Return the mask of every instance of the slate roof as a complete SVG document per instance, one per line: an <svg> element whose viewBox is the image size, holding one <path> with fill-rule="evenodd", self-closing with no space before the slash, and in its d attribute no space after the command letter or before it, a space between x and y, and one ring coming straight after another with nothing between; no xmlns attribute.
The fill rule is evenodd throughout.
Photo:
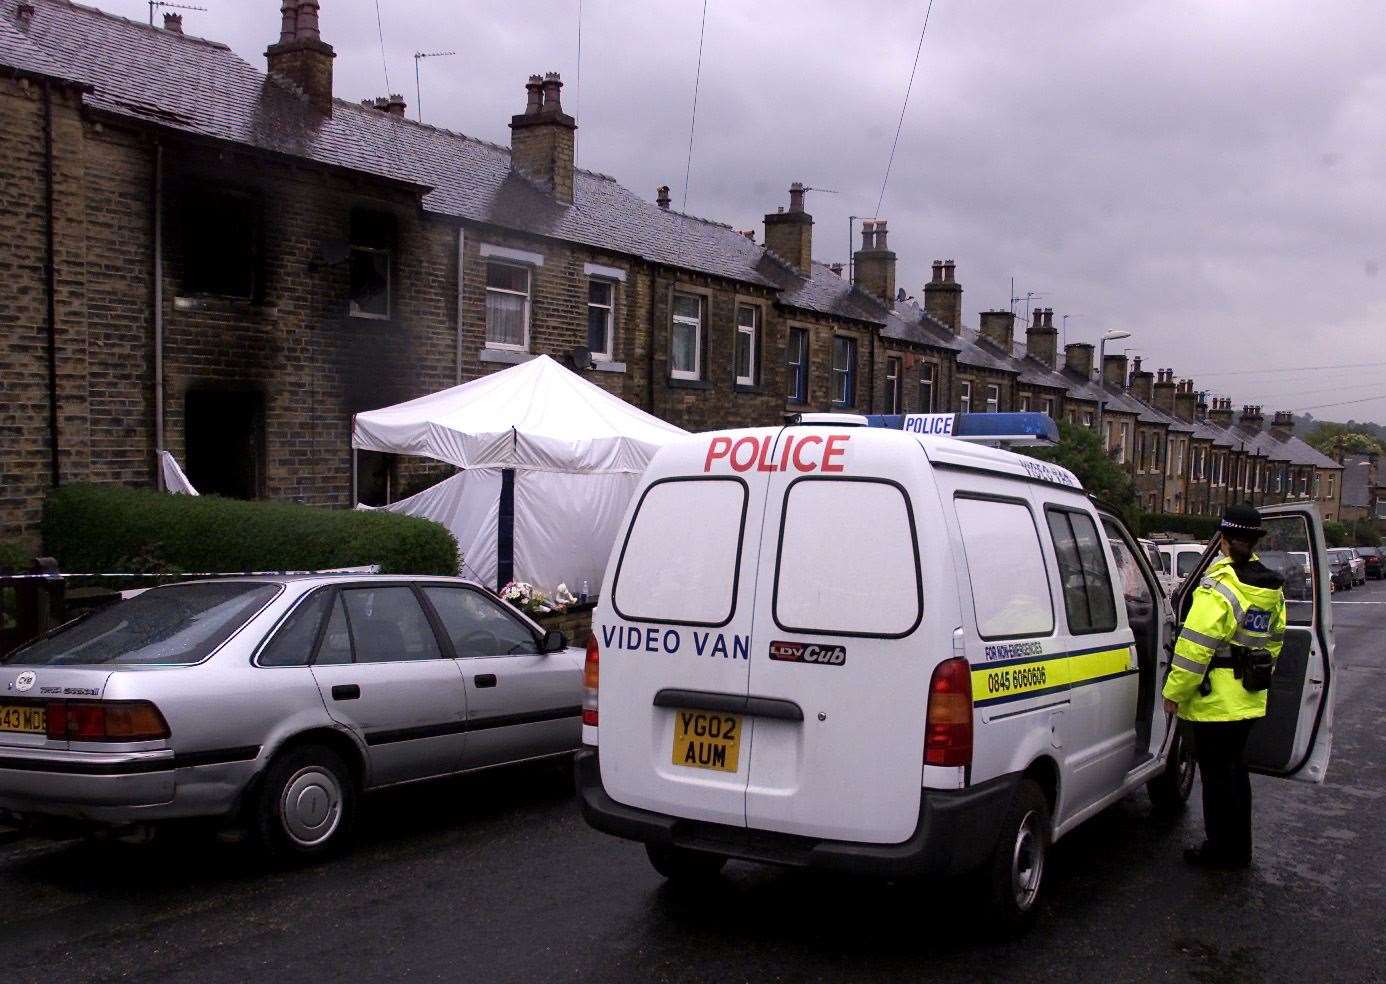
<svg viewBox="0 0 1386 984"><path fill-rule="evenodd" d="M71 81L60 66L27 38L25 30L15 23L0 18L0 67L7 67L16 74L44 78Z"/></svg>
<svg viewBox="0 0 1386 984"><path fill-rule="evenodd" d="M337 99L331 117L312 113L302 95L246 62L223 44L156 28L65 0L38 0L24 47L13 40L16 0L0 0L5 19L0 64L32 65L35 52L45 66L92 87L83 99L94 109L205 138L240 144L419 187L425 211L632 255L654 262L786 291L785 303L823 313L883 323L887 313L820 263L806 279L788 271L763 248L722 224L664 209L637 196L610 177L580 168L575 172L574 203L567 207L511 169L509 148Z"/></svg>
<svg viewBox="0 0 1386 984"><path fill-rule="evenodd" d="M1142 404L1155 422L1163 424L1171 431L1191 434L1195 433L1195 426L1151 404L1146 403L1133 395L1128 394L1132 400ZM1140 420L1149 422L1147 417L1143 416Z"/></svg>
<svg viewBox="0 0 1386 984"><path fill-rule="evenodd" d="M912 297L904 301L897 302L887 318L885 326L882 332L883 337L902 340L913 343L937 348L956 353L961 349L961 342L946 325L926 313Z"/></svg>
<svg viewBox="0 0 1386 984"><path fill-rule="evenodd" d="M1224 430L1212 424L1205 419L1199 419L1194 426L1194 438L1198 440L1207 440L1217 447L1230 449L1234 446Z"/></svg>

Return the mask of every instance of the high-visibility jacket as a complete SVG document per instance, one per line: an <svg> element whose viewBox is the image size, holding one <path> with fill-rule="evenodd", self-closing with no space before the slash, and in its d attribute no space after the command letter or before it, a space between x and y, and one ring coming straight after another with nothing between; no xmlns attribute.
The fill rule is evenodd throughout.
<svg viewBox="0 0 1386 984"><path fill-rule="evenodd" d="M1284 637L1286 619L1282 577L1254 558L1237 568L1227 556L1211 564L1193 595L1192 603L1175 645L1171 669L1163 689L1163 696L1179 705L1179 718L1192 721L1235 721L1265 716L1268 691L1248 692L1232 668L1207 668L1214 655L1228 656L1232 645L1268 650L1278 661ZM1212 688L1206 696L1199 691L1206 672Z"/></svg>

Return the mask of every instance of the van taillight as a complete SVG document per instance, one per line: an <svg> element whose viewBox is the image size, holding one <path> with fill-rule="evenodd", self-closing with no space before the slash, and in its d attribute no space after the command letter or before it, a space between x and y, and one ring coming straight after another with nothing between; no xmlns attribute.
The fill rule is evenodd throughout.
<svg viewBox="0 0 1386 984"><path fill-rule="evenodd" d="M926 765L949 766L968 766L971 762L973 743L973 714L970 667L965 658L955 657L943 661L935 670L931 680L926 722L924 761Z"/></svg>
<svg viewBox="0 0 1386 984"><path fill-rule="evenodd" d="M51 701L46 706L47 737L51 740L125 742L166 739L170 734L167 723L155 705L146 701L113 702Z"/></svg>
<svg viewBox="0 0 1386 984"><path fill-rule="evenodd" d="M583 678L584 692L582 710L582 724L594 727L598 726L599 655L598 643L594 632L587 641Z"/></svg>

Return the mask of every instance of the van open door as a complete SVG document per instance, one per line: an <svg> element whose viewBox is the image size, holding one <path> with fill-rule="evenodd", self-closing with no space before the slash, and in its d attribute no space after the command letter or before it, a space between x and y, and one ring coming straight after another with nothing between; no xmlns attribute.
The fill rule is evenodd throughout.
<svg viewBox="0 0 1386 984"><path fill-rule="evenodd" d="M1307 503L1265 506L1258 508L1267 532L1257 546L1259 560L1285 577L1286 634L1270 690L1266 716L1252 730L1246 752L1248 766L1254 772L1318 784L1325 780L1332 743L1334 645L1330 578L1322 520L1316 506ZM1181 625L1205 570L1218 554L1212 543L1195 569L1175 595L1175 606Z"/></svg>

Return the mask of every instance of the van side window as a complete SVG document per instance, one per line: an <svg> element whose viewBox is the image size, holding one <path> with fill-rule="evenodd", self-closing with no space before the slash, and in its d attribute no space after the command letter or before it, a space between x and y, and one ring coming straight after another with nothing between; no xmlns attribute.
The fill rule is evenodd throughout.
<svg viewBox="0 0 1386 984"><path fill-rule="evenodd" d="M894 483L876 480L805 478L794 480L786 490L781 519L773 605L774 620L779 628L792 632L900 638L912 633L922 618L922 592L916 531L912 511L903 489Z"/></svg>
<svg viewBox="0 0 1386 984"><path fill-rule="evenodd" d="M1053 509L1048 512L1048 522L1056 551L1070 633L1079 634L1113 631L1116 627L1116 611L1111 579L1101 542L1091 518L1084 513Z"/></svg>
<svg viewBox="0 0 1386 984"><path fill-rule="evenodd" d="M747 497L746 485L738 478L696 478L659 481L650 485L641 497L623 546L613 585L613 604L618 615L627 620L720 627L731 621L735 610Z"/></svg>
<svg viewBox="0 0 1386 984"><path fill-rule="evenodd" d="M996 639L1048 635L1054 629L1054 614L1047 571L1034 518L1026 504L959 496L955 500L956 513L961 531L979 634L985 639Z"/></svg>

